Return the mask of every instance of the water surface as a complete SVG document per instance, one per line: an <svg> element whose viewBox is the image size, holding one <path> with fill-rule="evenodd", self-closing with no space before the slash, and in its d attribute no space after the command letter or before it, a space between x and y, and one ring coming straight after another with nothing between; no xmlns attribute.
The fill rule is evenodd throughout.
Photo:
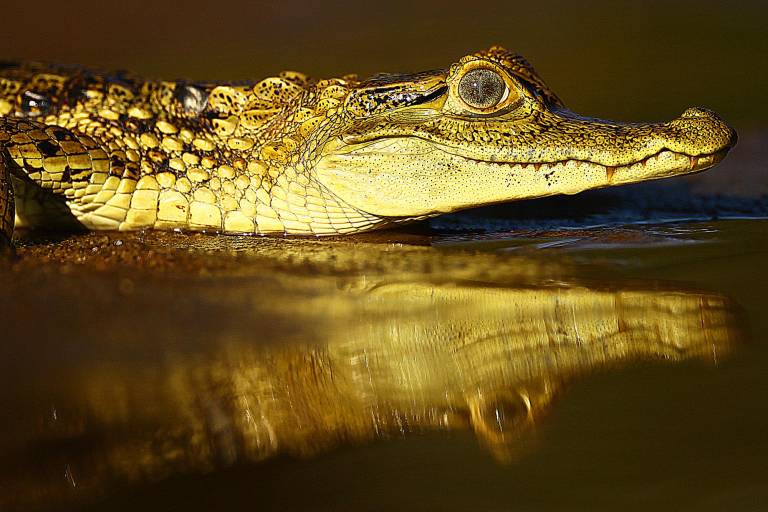
<svg viewBox="0 0 768 512"><path fill-rule="evenodd" d="M173 234L87 234L60 240L30 240L13 272L2 274L2 310L15 320L5 327L2 396L6 433L0 445L3 455L3 501L11 506L129 508L140 506L160 510L172 503L199 510L217 495L230 506L252 507L386 510L403 503L437 509L588 508L599 498L602 506L638 508L672 500L700 509L765 497L766 419L762 407L766 323L761 298L766 273L757 272L766 255L766 221L733 221L631 226L488 237L472 242L457 234L434 236L390 233L356 241L284 240Z"/></svg>

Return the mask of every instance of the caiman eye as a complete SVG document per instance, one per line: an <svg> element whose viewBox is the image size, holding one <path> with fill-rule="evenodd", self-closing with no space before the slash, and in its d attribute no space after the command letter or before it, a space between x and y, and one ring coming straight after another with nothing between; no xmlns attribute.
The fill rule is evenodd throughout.
<svg viewBox="0 0 768 512"><path fill-rule="evenodd" d="M21 110L26 116L33 117L47 114L51 108L51 101L47 96L27 89L22 95L21 100Z"/></svg>
<svg viewBox="0 0 768 512"><path fill-rule="evenodd" d="M495 106L504 98L507 87L501 76L497 73L489 69L475 69L465 74L461 79L458 86L458 92L462 100L470 106L479 109L486 109Z"/></svg>

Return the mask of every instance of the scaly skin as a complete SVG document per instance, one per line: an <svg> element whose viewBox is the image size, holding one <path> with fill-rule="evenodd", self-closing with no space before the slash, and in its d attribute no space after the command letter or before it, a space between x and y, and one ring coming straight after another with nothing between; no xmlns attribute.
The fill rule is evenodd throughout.
<svg viewBox="0 0 768 512"><path fill-rule="evenodd" d="M175 229L229 233L341 234L359 232L475 206L653 179L699 171L718 163L735 142L735 133L717 115L694 107L672 122L655 124L624 124L581 117L567 110L523 58L496 47L468 56L444 70L405 75L379 75L363 82L353 76L315 81L292 71L252 84L203 84L142 80L123 74L113 75L35 64L6 64L0 67L0 207L2 236L10 238L15 218L16 225L82 225L89 229ZM490 70L505 90L492 105L474 106L458 86L466 74L478 69Z"/></svg>

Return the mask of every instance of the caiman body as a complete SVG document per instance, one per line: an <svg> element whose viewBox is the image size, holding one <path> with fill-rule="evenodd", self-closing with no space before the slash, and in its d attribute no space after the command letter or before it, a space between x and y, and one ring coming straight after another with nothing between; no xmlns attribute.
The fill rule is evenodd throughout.
<svg viewBox="0 0 768 512"><path fill-rule="evenodd" d="M581 117L569 111L522 57L496 47L468 56L444 70L405 75L378 75L363 82L352 76L315 81L293 71L250 84L202 84L186 82L145 81L125 74L112 75L36 64L4 64L0 69L0 204L3 234L9 239L16 224L50 227L70 223L92 229L127 230L151 228L235 233L327 235L359 232L476 206L641 181L699 171L719 162L735 142L735 132L711 111L692 107L670 123L626 124Z"/></svg>

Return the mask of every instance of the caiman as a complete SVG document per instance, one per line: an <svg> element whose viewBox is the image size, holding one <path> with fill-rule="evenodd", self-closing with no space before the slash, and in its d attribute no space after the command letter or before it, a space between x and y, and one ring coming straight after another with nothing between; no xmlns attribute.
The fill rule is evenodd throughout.
<svg viewBox="0 0 768 512"><path fill-rule="evenodd" d="M291 71L253 83L204 83L145 80L123 73L113 74L34 63L3 63L0 67L0 244L8 245L15 225L51 227L75 225L95 230L171 229L222 233L324 235L356 233L472 207L642 181L700 171L719 163L736 141L736 134L717 114L702 108L688 108L677 120L652 124L622 123L583 117L568 110L524 58L497 46L462 58L447 69L409 74L381 74L362 81L353 76L316 80Z"/></svg>

